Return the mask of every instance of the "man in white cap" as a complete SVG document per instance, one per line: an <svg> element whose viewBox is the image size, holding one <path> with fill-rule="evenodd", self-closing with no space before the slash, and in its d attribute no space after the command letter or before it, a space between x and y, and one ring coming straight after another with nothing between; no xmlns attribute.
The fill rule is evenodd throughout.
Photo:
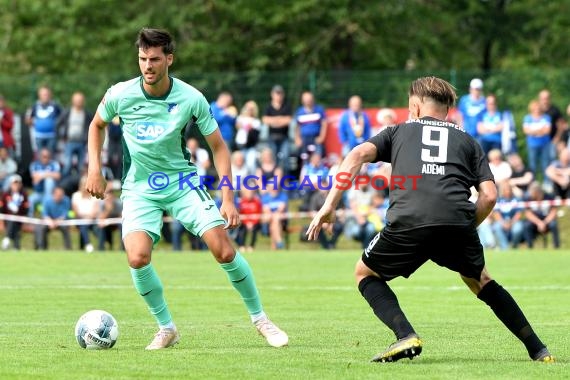
<svg viewBox="0 0 570 380"><path fill-rule="evenodd" d="M483 94L483 81L478 78L473 78L470 83L469 94L462 96L459 101L458 105L459 117L457 121L458 124L463 127L468 134L476 138L477 136L477 125L482 115L486 108L485 98Z"/></svg>

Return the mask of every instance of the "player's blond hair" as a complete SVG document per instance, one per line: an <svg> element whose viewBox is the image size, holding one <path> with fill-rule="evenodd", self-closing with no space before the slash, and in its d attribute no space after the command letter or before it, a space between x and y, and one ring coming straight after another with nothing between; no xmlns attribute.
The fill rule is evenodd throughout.
<svg viewBox="0 0 570 380"><path fill-rule="evenodd" d="M429 77L421 77L412 82L409 89L408 97L416 96L422 100L428 98L448 108L453 107L457 99L457 97L454 86L448 82L440 78L431 76Z"/></svg>

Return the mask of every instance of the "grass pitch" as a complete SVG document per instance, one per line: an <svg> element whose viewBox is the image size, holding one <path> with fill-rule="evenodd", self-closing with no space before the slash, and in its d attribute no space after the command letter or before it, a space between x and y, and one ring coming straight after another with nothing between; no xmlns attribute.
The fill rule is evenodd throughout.
<svg viewBox="0 0 570 380"><path fill-rule="evenodd" d="M165 286L166 296L183 339L177 347L157 352L147 352L143 349L152 339L156 326L143 301L133 289L124 253L97 254L46 252L0 253L0 304L3 308L0 323L0 379L33 379L190 379L354 379L377 378L462 379L499 378L520 379L568 378L570 349L570 252L537 250L486 254L490 272L517 300L538 333L559 360L553 365L530 362L523 346L500 323L488 308L469 292L456 274L428 263L408 280L396 279L391 284L409 318L424 341L424 351L419 358L387 364L372 364L369 359L393 341L394 337L374 316L353 283L352 270L360 252L354 251L260 252L246 255L254 269L267 314L290 335L290 346L283 349L269 348L251 325L241 300L211 256L206 253L155 253L154 262ZM112 313L119 322L120 335L116 347L106 351L82 350L75 341L73 330L78 317L89 309L103 309Z"/></svg>

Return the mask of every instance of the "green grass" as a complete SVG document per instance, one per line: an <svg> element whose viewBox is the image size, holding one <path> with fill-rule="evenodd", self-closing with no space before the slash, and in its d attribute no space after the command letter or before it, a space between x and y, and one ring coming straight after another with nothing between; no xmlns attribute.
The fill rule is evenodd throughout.
<svg viewBox="0 0 570 380"><path fill-rule="evenodd" d="M488 308L470 293L455 274L428 263L408 280L398 279L391 283L410 319L424 340L424 351L419 358L388 364L372 364L368 360L394 340L392 334L378 322L353 284L352 271L359 252L353 251L257 252L247 256L254 269L267 312L290 336L290 346L281 350L268 347L252 327L241 301L209 254L157 252L153 259L165 286L167 299L182 337L181 343L174 348L157 352L143 351L157 329L143 302L133 289L124 254L118 253L95 254L46 252L0 253L0 379L128 379L187 378L206 379L353 379L376 378L463 379L494 378L523 379L568 378L570 347L569 269L570 251L525 251L487 254L490 273L514 295L539 334L559 360L553 365L530 362L524 348L496 319ZM78 346L73 335L74 324L83 312L97 308L106 309L119 321L120 335L116 347L107 351L86 351Z"/></svg>

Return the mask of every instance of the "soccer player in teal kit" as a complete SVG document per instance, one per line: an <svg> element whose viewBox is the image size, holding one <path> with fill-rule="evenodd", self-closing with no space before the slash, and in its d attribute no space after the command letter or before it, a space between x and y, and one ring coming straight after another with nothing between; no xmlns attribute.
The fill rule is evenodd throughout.
<svg viewBox="0 0 570 380"><path fill-rule="evenodd" d="M103 198L106 184L101 172L101 150L104 139L106 125L116 116L120 117L124 150L122 187L123 215L122 235L135 288L144 299L159 325L159 330L154 339L146 348L150 350L166 348L177 343L180 337L164 297L162 284L151 262L152 247L159 241L164 210L179 221L190 231L203 239L243 300L254 325L272 347L280 347L288 344L288 336L267 318L264 312L251 268L245 259L233 247L225 230L239 226L239 215L234 205L233 193L229 187L224 187L222 204L219 210L200 183L184 141L184 129L191 120L205 138L213 152L215 165L220 177L231 178L230 153L210 112L208 102L198 90L184 82L168 75L168 70L173 61L174 43L169 33L163 30L143 28L139 33L136 43L141 76L109 87L89 128L89 161L87 190L96 197Z"/></svg>

